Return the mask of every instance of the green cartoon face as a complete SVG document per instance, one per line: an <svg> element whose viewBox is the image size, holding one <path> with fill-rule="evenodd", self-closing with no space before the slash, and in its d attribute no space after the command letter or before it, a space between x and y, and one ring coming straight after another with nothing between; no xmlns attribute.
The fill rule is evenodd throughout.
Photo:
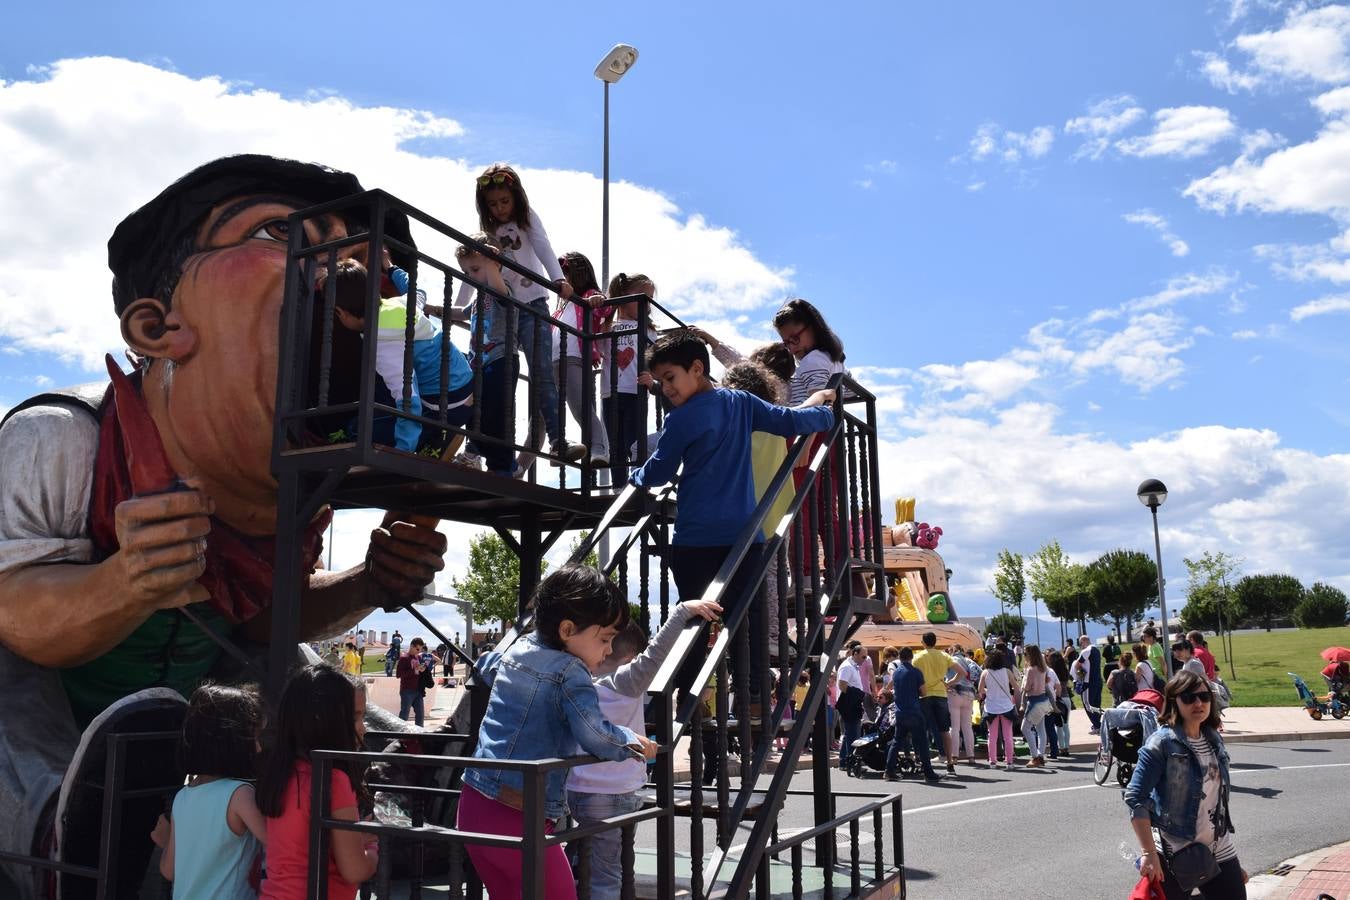
<svg viewBox="0 0 1350 900"><path fill-rule="evenodd" d="M947 602L947 598L944 593L938 592L930 596L927 606L927 618L930 623L944 623L948 621L949 617Z"/></svg>

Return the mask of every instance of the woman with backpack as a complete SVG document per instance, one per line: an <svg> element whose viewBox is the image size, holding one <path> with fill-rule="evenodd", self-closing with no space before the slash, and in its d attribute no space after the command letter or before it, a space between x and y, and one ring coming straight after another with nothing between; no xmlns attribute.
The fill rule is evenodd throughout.
<svg viewBox="0 0 1350 900"><path fill-rule="evenodd" d="M1137 680L1134 670L1134 656L1132 651L1124 651L1121 656L1119 668L1112 671L1108 677L1106 687L1113 699L1114 705L1118 706L1125 701L1133 698L1138 688Z"/></svg>

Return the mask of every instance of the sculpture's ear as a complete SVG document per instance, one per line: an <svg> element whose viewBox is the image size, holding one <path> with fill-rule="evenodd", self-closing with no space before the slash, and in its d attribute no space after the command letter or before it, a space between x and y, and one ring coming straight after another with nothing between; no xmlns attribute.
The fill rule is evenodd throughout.
<svg viewBox="0 0 1350 900"><path fill-rule="evenodd" d="M195 331L186 324L176 311L166 310L161 300L150 298L141 298L128 305L121 315L121 331L124 340L133 351L144 357L170 360L180 362L191 356L195 350L197 341Z"/></svg>

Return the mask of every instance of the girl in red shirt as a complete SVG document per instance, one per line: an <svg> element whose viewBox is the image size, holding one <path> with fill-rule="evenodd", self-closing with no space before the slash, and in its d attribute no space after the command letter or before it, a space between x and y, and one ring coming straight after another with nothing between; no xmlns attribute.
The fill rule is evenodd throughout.
<svg viewBox="0 0 1350 900"><path fill-rule="evenodd" d="M259 900L303 900L307 897L311 786L311 750L360 751L364 732L366 697L363 683L327 665L317 664L297 670L286 686L280 702L275 749L264 766L257 790L257 802L267 821L267 870ZM359 833L334 829L329 836L328 900L354 900L358 885L374 876L378 860L378 842ZM370 807L370 798L364 782L364 770L357 762L333 761L329 784L330 818L357 822L361 806Z"/></svg>

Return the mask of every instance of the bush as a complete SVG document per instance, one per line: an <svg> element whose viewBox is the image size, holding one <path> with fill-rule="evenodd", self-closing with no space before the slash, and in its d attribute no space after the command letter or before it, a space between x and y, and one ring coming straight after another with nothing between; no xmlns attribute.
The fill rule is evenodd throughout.
<svg viewBox="0 0 1350 900"><path fill-rule="evenodd" d="M1307 591L1305 598L1298 604L1293 613L1294 620L1300 628L1315 628L1345 626L1350 609L1346 594L1335 587L1318 582Z"/></svg>

